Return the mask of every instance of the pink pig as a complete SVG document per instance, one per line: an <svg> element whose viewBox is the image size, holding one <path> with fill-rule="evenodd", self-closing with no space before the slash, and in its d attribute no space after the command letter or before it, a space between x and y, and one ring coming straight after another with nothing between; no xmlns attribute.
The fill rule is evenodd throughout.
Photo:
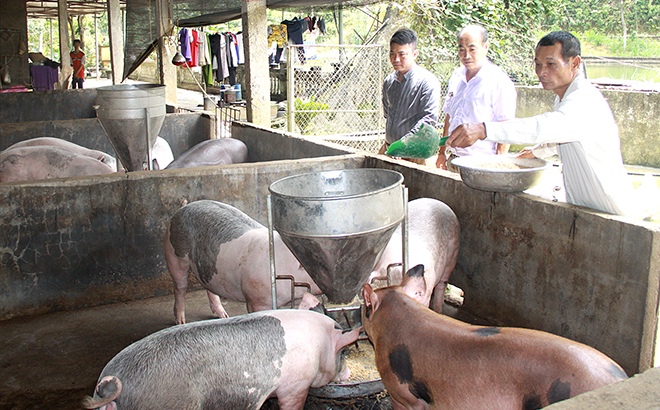
<svg viewBox="0 0 660 410"><path fill-rule="evenodd" d="M234 207L217 201L201 200L185 205L173 215L164 240L164 250L167 266L175 284L175 317L178 324L185 323L185 295L187 288L188 273L191 269L207 290L212 312L221 317L228 317L219 297L246 303L248 312L272 309L269 239L268 229ZM319 295L321 291L278 235L275 235L275 265L277 275L290 275L296 283L304 283L309 285L311 293ZM287 280L277 280L277 306L281 307L291 301L291 282ZM301 287L296 290L294 305L300 301L305 289Z"/></svg>

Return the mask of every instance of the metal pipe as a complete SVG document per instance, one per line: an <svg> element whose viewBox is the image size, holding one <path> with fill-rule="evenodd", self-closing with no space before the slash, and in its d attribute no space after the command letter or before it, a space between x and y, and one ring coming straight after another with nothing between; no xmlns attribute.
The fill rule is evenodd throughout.
<svg viewBox="0 0 660 410"><path fill-rule="evenodd" d="M402 223L402 253L403 251L402 259L403 263L402 270L402 276L406 273L409 265L408 256L408 231L407 227L408 223L408 191L407 187L404 187L403 192L403 201L404 217Z"/></svg>
<svg viewBox="0 0 660 410"><path fill-rule="evenodd" d="M273 310L277 309L277 300L276 277L275 265L274 248L274 239L272 205L271 199L271 195L268 195L267 207L268 209L268 217L269 239L270 268L271 280L272 304L272 308Z"/></svg>
<svg viewBox="0 0 660 410"><path fill-rule="evenodd" d="M291 50L293 50L291 46L286 46L287 58L287 96L288 124L287 128L289 132L294 132L295 123L294 122L294 112L295 108L294 99L294 64Z"/></svg>
<svg viewBox="0 0 660 410"><path fill-rule="evenodd" d="M149 107L145 107L145 116L146 132L147 154L147 169L149 170L153 170L152 158L151 145L149 140L150 136L150 111Z"/></svg>

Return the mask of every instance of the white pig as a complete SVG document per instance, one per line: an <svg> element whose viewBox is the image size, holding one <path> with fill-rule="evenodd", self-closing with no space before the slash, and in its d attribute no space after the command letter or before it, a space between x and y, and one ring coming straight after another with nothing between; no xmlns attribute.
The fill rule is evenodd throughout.
<svg viewBox="0 0 660 410"><path fill-rule="evenodd" d="M187 288L188 273L191 269L207 290L212 311L219 317L228 317L219 297L246 303L248 312L272 309L269 239L268 229L234 207L217 201L201 200L189 204L179 209L172 217L164 241L164 252L167 265L175 285L175 319L178 324L185 323L185 295ZM277 275L293 275L295 282L308 283L312 293L318 295L321 291L278 235L274 234L276 266ZM290 282L277 280L277 306L281 307L291 301ZM301 288L295 298L298 302L304 292Z"/></svg>
<svg viewBox="0 0 660 410"><path fill-rule="evenodd" d="M86 399L84 405L86 409L180 409L184 410L219 409L259 409L266 399L276 396L281 410L302 410L310 387L320 387L332 381L339 382L350 378L350 370L345 365L341 351L343 347L356 341L360 328L344 331L329 317L312 311L285 309L259 312L229 318L203 321L168 328L148 336L124 349L107 364L101 373L94 396Z"/></svg>
<svg viewBox="0 0 660 410"><path fill-rule="evenodd" d="M89 149L85 147L63 139L54 137L37 137L21 141L14 144L7 148L5 151L16 148L19 148L31 146L51 146L59 148L78 154L94 158L102 162L111 167L113 171L117 171L117 162L115 158L110 155L98 150Z"/></svg>
<svg viewBox="0 0 660 410"><path fill-rule="evenodd" d="M421 302L428 308L433 295L433 310L440 313L444 302L444 293L448 279L456 264L458 255L460 238L460 229L458 219L452 210L445 204L438 200L430 198L421 198L408 202L408 249L409 267L421 264L426 267L424 274L426 285L425 293ZM389 266L394 265L390 270L391 284L395 285L400 283L402 279L402 244L400 228L397 228L376 265L370 277L370 283L373 279L385 277Z"/></svg>
<svg viewBox="0 0 660 410"><path fill-rule="evenodd" d="M167 169L185 168L206 166L227 165L247 162L248 154L247 146L242 141L231 138L221 138L204 141L196 145L181 155L168 165Z"/></svg>
<svg viewBox="0 0 660 410"><path fill-rule="evenodd" d="M8 149L0 153L0 182L9 182L26 181L106 174L114 172L110 166L94 158L52 146L27 146L25 147Z"/></svg>

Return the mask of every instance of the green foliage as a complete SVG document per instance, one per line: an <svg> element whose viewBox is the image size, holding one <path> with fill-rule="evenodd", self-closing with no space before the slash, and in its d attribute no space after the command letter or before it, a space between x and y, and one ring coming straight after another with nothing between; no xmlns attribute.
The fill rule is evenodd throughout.
<svg viewBox="0 0 660 410"><path fill-rule="evenodd" d="M536 41L536 31L546 16L556 13L556 3L550 0L522 0L518 1L500 0L479 0L466 2L454 0L441 0L434 2L419 0L399 0L403 13L413 29L419 33L420 63L445 76L446 67L439 67L441 60L447 61L449 55L454 61L454 66L458 65L456 41L456 35L461 28L469 24L481 24L489 30L490 49L489 54L490 59L501 67L515 80L525 83L531 82L535 79L530 69L533 49Z"/></svg>
<svg viewBox="0 0 660 410"><path fill-rule="evenodd" d="M584 55L605 56L630 57L639 57L658 58L660 55L660 40L647 36L640 36L634 32L628 37L626 47L624 48L622 37L605 34L594 29L590 29L581 33L575 33L582 43L582 51Z"/></svg>
<svg viewBox="0 0 660 410"><path fill-rule="evenodd" d="M36 19L28 18L28 48L29 52L42 52L43 55L50 58L52 51L53 61L60 61L59 34L59 25L57 19ZM96 58L95 41L95 19L94 15L88 15L83 19L84 33L84 38L82 39L84 46L83 51L86 56L86 67L91 67L95 64ZM96 21L98 32L98 39L99 47L109 45L109 40L107 24L107 14L101 14L96 17ZM76 18L73 23L75 32L75 36L69 33L71 43L74 38L79 38L80 29ZM50 35L51 31L52 26L52 40ZM69 24L67 27L70 33ZM69 47L73 48L70 43Z"/></svg>
<svg viewBox="0 0 660 410"><path fill-rule="evenodd" d="M590 30L596 30L601 33L622 35L624 21L628 32L656 34L660 28L660 0L574 0L558 2L557 14L548 16L546 21L547 25L565 30L580 32Z"/></svg>
<svg viewBox="0 0 660 410"><path fill-rule="evenodd" d="M315 98L311 96L311 98L304 100L297 98L294 100L295 122L300 130L301 134L304 134L306 130L314 118L318 115L320 111L325 111L329 109L328 104L317 102Z"/></svg>

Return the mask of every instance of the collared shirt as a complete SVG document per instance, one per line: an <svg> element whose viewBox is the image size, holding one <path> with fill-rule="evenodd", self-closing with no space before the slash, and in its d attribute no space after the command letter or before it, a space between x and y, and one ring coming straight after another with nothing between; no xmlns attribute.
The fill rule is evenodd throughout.
<svg viewBox="0 0 660 410"><path fill-rule="evenodd" d="M470 123L495 122L509 120L515 118L517 94L513 83L504 71L487 60L473 78L467 81L466 77L467 69L462 65L455 69L449 81L443 111L449 115L449 135L459 124ZM481 154L496 154L497 143L491 141L479 140L473 145L466 148L453 148L457 156Z"/></svg>
<svg viewBox="0 0 660 410"><path fill-rule="evenodd" d="M395 142L407 134L417 132L424 122L436 127L439 115L441 86L435 75L414 63L412 68L404 74L402 80L398 81L398 75L396 71L388 75L384 80L382 97L384 113L386 120L386 139L387 143Z"/></svg>
<svg viewBox="0 0 660 410"><path fill-rule="evenodd" d="M515 119L507 122L486 123L487 140L497 142L530 145L541 143L556 143L556 147L563 166L563 176L567 199L569 203L588 207L612 214L622 215L634 211L632 200L634 191L622 161L618 128L608 104L603 95L582 74L578 74L566 91L562 99L555 98L554 111L532 117Z"/></svg>

